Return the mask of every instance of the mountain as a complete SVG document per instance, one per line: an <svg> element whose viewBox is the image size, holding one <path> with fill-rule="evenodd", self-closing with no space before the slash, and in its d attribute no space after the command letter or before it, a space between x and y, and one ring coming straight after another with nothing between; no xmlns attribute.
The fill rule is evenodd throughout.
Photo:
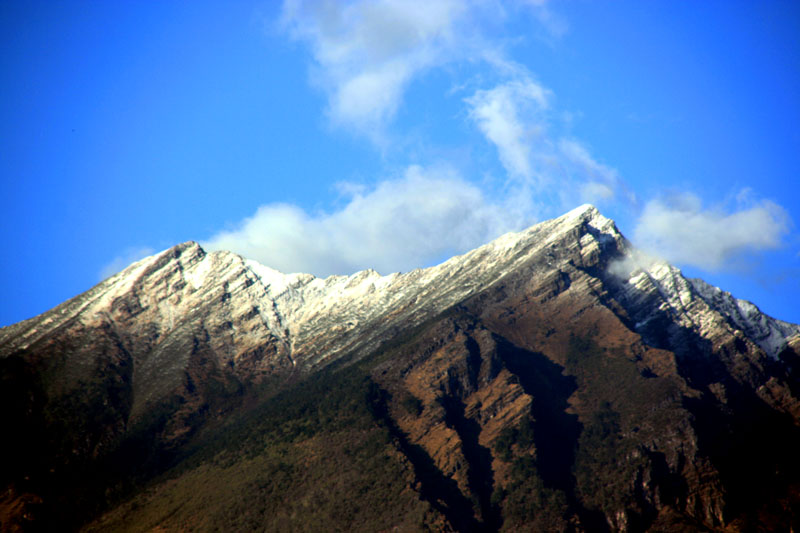
<svg viewBox="0 0 800 533"><path fill-rule="evenodd" d="M611 222L591 206L581 206L563 216L506 236L434 267L382 276L372 270L321 279L308 274L284 274L229 252L205 252L196 242L185 243L143 260L40 316L0 329L0 422L4 430L0 528L8 531L83 529L89 531L225 530L462 531L791 531L800 524L800 326L768 317L751 304L636 251Z"/></svg>

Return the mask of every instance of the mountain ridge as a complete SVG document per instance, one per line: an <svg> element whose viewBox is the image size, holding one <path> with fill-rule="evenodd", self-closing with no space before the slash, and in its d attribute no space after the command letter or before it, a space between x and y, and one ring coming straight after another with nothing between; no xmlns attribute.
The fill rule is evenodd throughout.
<svg viewBox="0 0 800 533"><path fill-rule="evenodd" d="M264 296L279 305L284 314L296 314L300 303L316 307L330 308L334 296L342 296L347 299L390 288L397 282L424 280L435 278L438 273L453 267L460 268L474 256L485 257L493 252L507 251L528 242L533 236L531 232L542 225L538 224L520 232L508 233L470 252L455 256L438 265L405 273L393 273L382 276L370 268L350 275L337 275L321 278L305 273L285 274L230 252L205 252L197 242L187 241L137 262L86 292L37 317L0 329L0 343L13 336L27 337L31 330L20 335L15 332L21 325L55 313L76 300L85 300L90 293L101 292L107 286L118 295L128 291L138 278L170 257L178 258L188 254L188 260L182 261L191 265L197 257L200 261L200 268L186 269L184 280L199 290L213 262L203 260L209 255L221 258L217 263L227 263L228 267L244 267L264 285ZM674 286L667 288L668 278L684 279L680 270L663 261L645 257L634 250L617 229L613 221L602 216L594 206L585 204L552 221L544 222L570 230L570 223L586 223L597 231L587 253L596 253L594 249L603 239L612 240L629 256L622 259L634 259L628 282L634 285L642 275L648 277L663 295L678 301L676 308L683 307L682 296L688 290L698 295L710 307L724 316L739 328L750 329L763 343L759 345L774 358L785 347L787 339L800 334L800 326L769 317L749 301L737 299L728 293L699 280L687 280L677 292ZM75 311L60 314L77 314L92 303L88 302ZM266 321L280 325L282 316L276 316ZM99 298L101 304L108 303L109 295ZM387 305L397 303L391 300L380 303ZM277 328L272 328L273 334L280 334Z"/></svg>
<svg viewBox="0 0 800 533"><path fill-rule="evenodd" d="M714 530L749 524L770 498L784 503L770 514L781 523L794 520L794 482L800 473L792 446L799 443L800 327L765 316L756 307L697 280L690 280L669 264L642 256L596 208L586 205L428 268L382 276L372 270L321 279L308 274L284 274L229 252L206 252L195 242L186 242L144 259L49 312L0 330L0 377L8 386L2 401L19 407L0 422L21 435L2 456L27 458L8 470L9 496L0 502L0 523L8 507L30 509L21 500L50 502L45 518L75 507L68 487L76 483L96 507L81 508L78 525L110 505L115 529L159 505L127 486L169 471L189 484L182 471L227 473L215 457L260 457L270 469L279 467L259 451L241 451L250 438L288 454L299 473L311 445L323 471L359 447L350 435L356 428L373 436L401 481L389 483L429 528L461 531L553 526L568 530L679 530L686 521ZM305 512L274 515L276 529L299 528ZM288 485L326 501L320 481ZM349 484L380 475L354 462ZM114 491L133 497L139 507L115 509ZM152 525L181 527L175 509ZM204 529L224 511L199 511ZM201 470L182 465L197 453L204 457ZM250 437L231 440L226 434L234 430ZM752 489L766 484L773 487L756 496ZM112 465L117 477L97 474ZM339 496L359 508L347 491ZM242 492L245 501L262 492Z"/></svg>

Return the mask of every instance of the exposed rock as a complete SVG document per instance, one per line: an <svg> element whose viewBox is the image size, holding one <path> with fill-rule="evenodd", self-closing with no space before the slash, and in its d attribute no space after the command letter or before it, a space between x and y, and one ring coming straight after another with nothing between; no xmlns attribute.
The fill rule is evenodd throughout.
<svg viewBox="0 0 800 533"><path fill-rule="evenodd" d="M678 268L642 257L595 207L583 206L563 216L493 242L431 268L382 276L372 270L322 279L306 274L283 274L228 252L207 253L196 243L185 243L136 263L87 292L39 316L0 330L0 355L5 405L20 406L2 421L22 436L3 451L24 458L1 480L27 498L60 509L72 500L62 489L93 468L123 460L133 463L118 476L149 476L168 468L200 431L247 414L253 406L319 372L363 362L374 388L369 401L376 421L394 440L393 456L414 480L409 485L429 506L424 523L460 530L545 529L640 531L743 527L771 499L785 503L771 515L778 525L791 523L797 502L791 484L800 473L794 451L799 444L800 327L765 316L756 307L702 281L684 278ZM93 502L108 489L101 484L80 497ZM309 454L320 454L320 439L304 443ZM9 496L3 509L26 507Z"/></svg>

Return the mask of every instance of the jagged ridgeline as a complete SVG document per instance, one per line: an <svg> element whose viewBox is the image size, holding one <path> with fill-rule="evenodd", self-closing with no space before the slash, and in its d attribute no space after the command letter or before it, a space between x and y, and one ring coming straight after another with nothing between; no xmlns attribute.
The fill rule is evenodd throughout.
<svg viewBox="0 0 800 533"><path fill-rule="evenodd" d="M4 432L0 478L0 530L15 531L797 531L800 518L800 327L765 316L753 305L636 252L608 219L588 205L506 237L432 268L385 276L372 271L322 279L306 274L283 274L228 252L207 253L195 243L185 243L138 262L85 293L37 317L0 330L0 418Z"/></svg>

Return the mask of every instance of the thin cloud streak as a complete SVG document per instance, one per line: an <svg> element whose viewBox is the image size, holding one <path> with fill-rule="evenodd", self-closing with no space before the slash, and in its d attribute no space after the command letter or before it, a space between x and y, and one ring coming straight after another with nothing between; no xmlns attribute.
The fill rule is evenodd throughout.
<svg viewBox="0 0 800 533"><path fill-rule="evenodd" d="M543 139L545 132L544 120L541 115L548 107L549 91L530 79L510 81L488 90L479 90L471 97L465 100L470 107L469 115L487 140L497 148L500 160L510 177L532 184L537 178L533 168L532 158L535 145L544 144Z"/></svg>
<svg viewBox="0 0 800 533"><path fill-rule="evenodd" d="M617 170L599 162L593 158L588 149L581 143L574 139L561 138L558 143L558 148L564 171L570 177L577 178L575 187L582 202L603 205L617 198L631 205L635 205L637 199L627 188Z"/></svg>
<svg viewBox="0 0 800 533"><path fill-rule="evenodd" d="M519 65L507 70L514 76L513 80L498 85L488 90L479 90L464 100L469 108L469 116L490 144L496 148L500 160L507 173L509 184L519 190L538 199L539 211L545 211L543 204L555 204L562 210L568 210L580 203L606 204L619 199L631 205L635 204L635 198L628 190L616 169L601 163L592 157L588 148L576 139L553 135L552 110L553 92L534 81Z"/></svg>
<svg viewBox="0 0 800 533"><path fill-rule="evenodd" d="M290 0L283 4L283 25L294 39L309 46L314 60L313 79L328 95L328 116L334 125L353 128L379 142L386 126L395 116L405 91L411 80L427 69L461 58L467 38L463 33L471 4L459 1L397 0L364 1L346 3L329 1L313 2Z"/></svg>
<svg viewBox="0 0 800 533"><path fill-rule="evenodd" d="M119 255L110 261L99 270L98 275L98 280L102 281L119 272L131 264L137 261L153 254L157 251L153 248L144 246L142 247L131 247L126 249Z"/></svg>

